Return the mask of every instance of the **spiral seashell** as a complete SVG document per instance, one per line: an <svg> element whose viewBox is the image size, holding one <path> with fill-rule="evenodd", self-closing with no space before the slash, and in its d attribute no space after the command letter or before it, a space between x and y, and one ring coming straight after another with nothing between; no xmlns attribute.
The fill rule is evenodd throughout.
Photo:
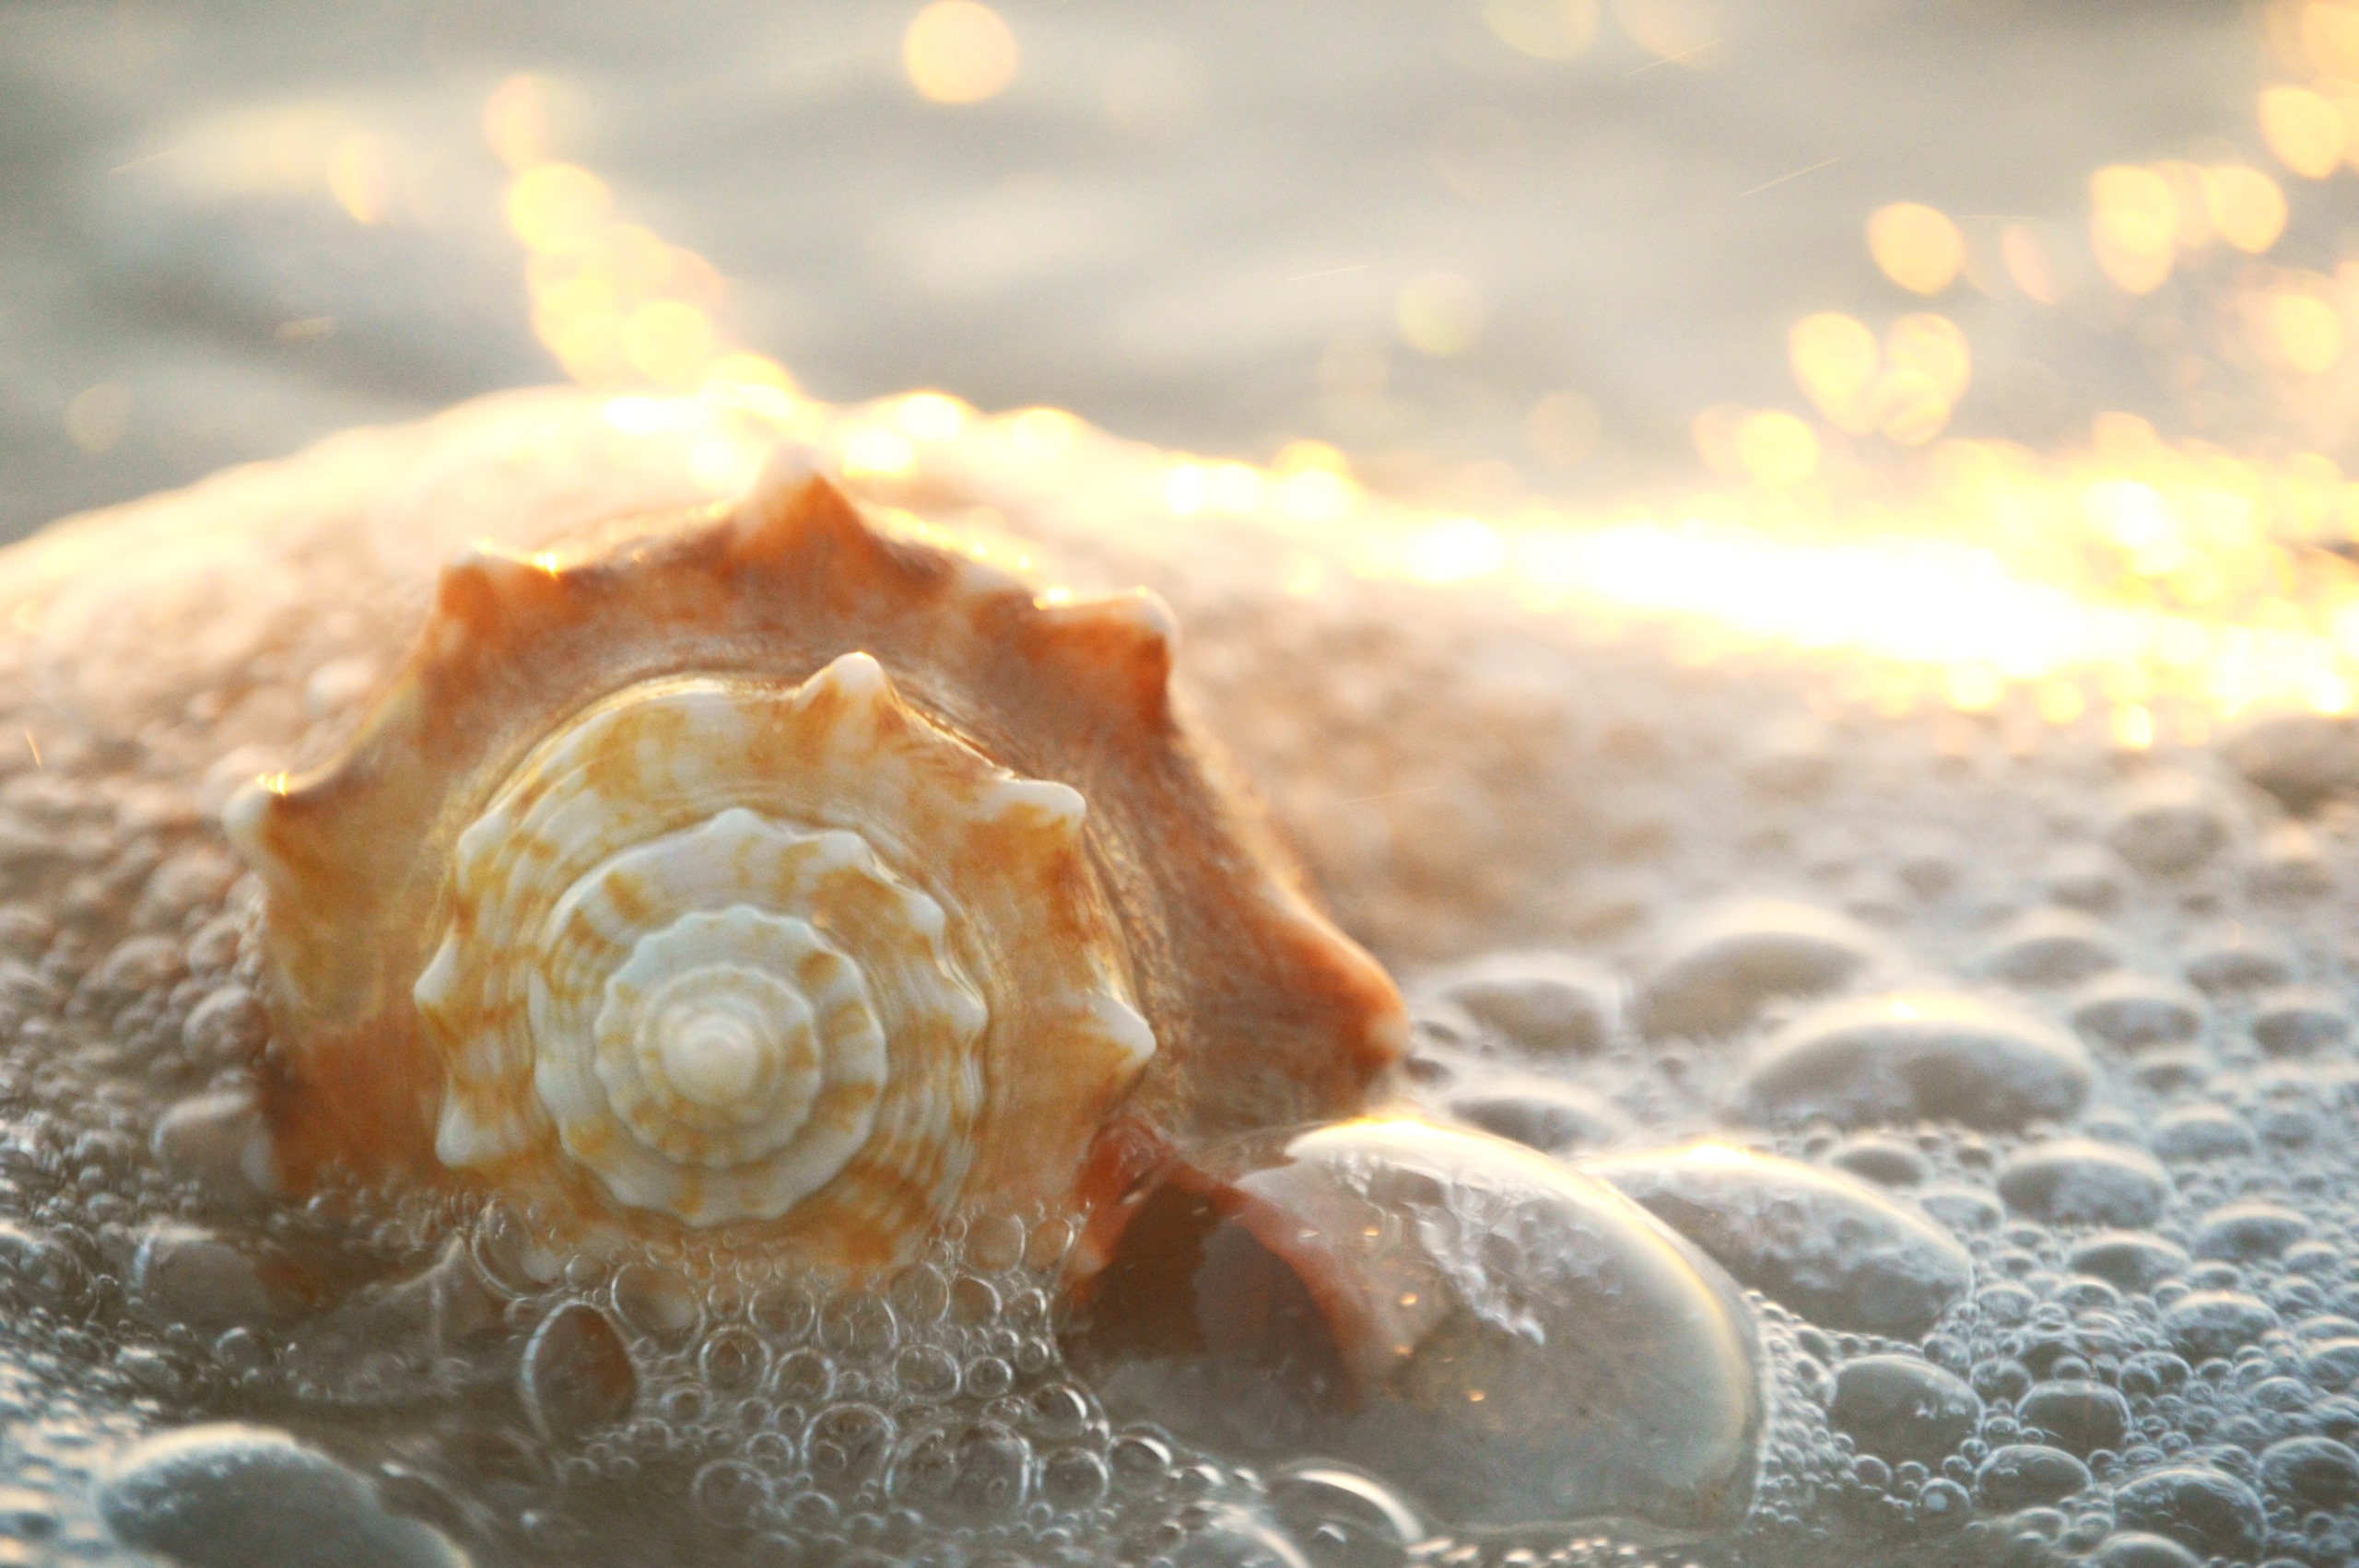
<svg viewBox="0 0 2359 1568"><path fill-rule="evenodd" d="M266 1095L278 1165L298 1187L331 1165L437 1172L554 1205L582 1235L759 1224L820 1263L858 1270L893 1258L961 1207L1079 1202L1093 1145L1119 1119L1125 1149L1348 1112L1397 1050L1401 1004L1379 969L1315 913L1171 703L1169 614L1142 593L1083 600L1035 589L945 550L876 532L825 482L791 471L769 476L742 506L623 528L577 555L470 553L447 568L411 661L341 756L306 778L265 780L230 803L227 825L264 882L270 1011L280 1039Z"/></svg>

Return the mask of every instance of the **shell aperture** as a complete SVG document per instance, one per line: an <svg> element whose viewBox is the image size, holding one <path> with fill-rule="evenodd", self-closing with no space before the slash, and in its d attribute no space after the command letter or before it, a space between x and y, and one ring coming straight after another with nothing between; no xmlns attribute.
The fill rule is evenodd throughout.
<svg viewBox="0 0 2359 1568"><path fill-rule="evenodd" d="M941 1217L958 1196L982 1098L982 1037L995 1020L972 971L991 968L1015 940L1062 928L1031 960L1021 996L1003 1000L1003 1018L1042 1059L1128 1080L1154 1053L1154 1036L1126 999L1109 957L1067 908L1086 879L1078 860L1082 798L1065 786L1015 778L907 707L874 658L851 652L792 689L722 676L685 676L633 687L598 704L536 747L456 843L450 929L413 994L448 1071L435 1150L447 1165L491 1170L554 1137L618 1202L701 1224L778 1218L806 1201L841 1210L847 1223L889 1235Z"/></svg>

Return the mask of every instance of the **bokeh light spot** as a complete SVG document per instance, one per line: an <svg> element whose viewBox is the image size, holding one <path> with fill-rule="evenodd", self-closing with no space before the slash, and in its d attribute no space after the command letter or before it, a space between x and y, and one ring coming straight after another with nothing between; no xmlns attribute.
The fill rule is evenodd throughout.
<svg viewBox="0 0 2359 1568"><path fill-rule="evenodd" d="M1943 696L1951 707L1961 711L1971 712L1986 711L1997 706L2005 690L2005 685L1999 673L1988 665L1977 663L1954 665L1943 673Z"/></svg>
<svg viewBox="0 0 2359 1568"><path fill-rule="evenodd" d="M1012 442L1021 456L1032 461L1051 461L1068 455L1079 437L1079 421L1072 415L1058 409L1040 407L1023 410L1009 417L1007 428Z"/></svg>
<svg viewBox="0 0 2359 1568"><path fill-rule="evenodd" d="M1930 376L1913 369L1896 369L1883 378L1880 383L1880 430L1886 438L1903 446L1920 446L1931 440L1947 426L1953 404L1944 397L1940 385Z"/></svg>
<svg viewBox="0 0 2359 1568"><path fill-rule="evenodd" d="M935 392L921 392L902 396L896 404L893 412L894 422L904 434L918 440L946 440L956 439L965 426L968 412L964 404L953 397Z"/></svg>
<svg viewBox="0 0 2359 1568"><path fill-rule="evenodd" d="M329 191L348 216L358 223L372 226L382 223L391 216L394 200L394 148L384 137L358 133L341 139L331 158L328 174Z"/></svg>
<svg viewBox="0 0 2359 1568"><path fill-rule="evenodd" d="M2262 171L2237 165L2224 165L2205 170L2205 185L2212 223L2221 238L2233 248L2249 254L2262 254L2274 244L2284 229L2289 209L2283 191L2276 181Z"/></svg>
<svg viewBox="0 0 2359 1568"><path fill-rule="evenodd" d="M2341 114L2335 103L2318 92L2299 87L2278 85L2263 89L2259 101L2259 126L2271 150L2287 169L2308 179L2323 179L2334 172L2343 161L2345 131Z"/></svg>
<svg viewBox="0 0 2359 1568"><path fill-rule="evenodd" d="M1320 472L1347 476L1350 471L1348 460L1339 449L1327 442L1309 439L1298 439L1284 445L1273 459L1273 467L1283 476L1307 472Z"/></svg>
<svg viewBox="0 0 2359 1568"><path fill-rule="evenodd" d="M2301 7L2298 32L2301 47L2312 68L2322 77L2344 83L2359 83L2359 7L2338 0L2313 0Z"/></svg>
<svg viewBox="0 0 2359 1568"><path fill-rule="evenodd" d="M2349 712L2359 678L2359 580L2318 553L2359 535L2359 489L2319 452L2240 457L2207 441L2169 439L2128 413L2099 415L2085 448L2047 455L2011 441L1945 436L1976 373L1967 337L1949 317L1919 311L1884 325L1830 310L1795 323L1788 344L1795 380L1825 423L1758 405L1716 404L1695 420L1696 450L1719 476L1671 511L1597 517L1531 497L1504 462L1454 469L1444 510L1363 491L1341 452L1318 441L1291 444L1267 467L1171 452L1141 472L1169 516L1254 515L1289 538L1272 568L1292 593L1311 591L1338 574L1449 581L1495 576L1535 610L1585 606L1614 626L1657 618L1674 628L1678 657L1700 665L1763 645L1861 653L1857 692L1877 711L1906 715L1930 704L2108 733L2121 745L2186 744L2200 724L2270 703ZM569 373L590 384L640 385L609 404L618 429L686 429L720 414L837 451L847 476L891 487L922 477L955 440L958 462L1095 483L1110 443L1055 408L988 416L934 392L837 411L800 401L784 366L726 341L718 323L723 280L703 258L615 215L607 188L588 171L552 162L533 93L512 77L485 108L486 137L517 169L509 219L524 242L534 330ZM2004 278L2034 300L2086 305L2080 318L2130 322L2164 373L2274 375L2272 392L2323 415L2340 404L2341 382L2306 380L2352 369L2347 322L2359 319L2359 259L2323 277L2213 253L2263 254L2286 230L2287 193L2276 178L2220 153L2103 170L2091 181L2091 240L2107 276L2131 292L2151 292L2186 261L2191 285L2165 309L2087 297L2090 252L2072 236L2030 219L1989 218ZM348 122L286 119L252 135L252 178L327 189L357 215L381 210L331 178L356 129ZM1400 292L1395 326L1422 353L1463 353L1484 331L1485 298L1471 280L1437 272ZM1522 433L1535 459L1560 467L1583 461L1599 440L1595 404L1563 390L1530 408ZM1346 353L1330 344L1319 381L1332 398L1383 394L1386 352L1363 328ZM1958 226L1931 208L1879 213L1870 250L1895 283L1933 286L1906 235L1879 246L1876 230L1911 222L1937 236ZM119 439L128 394L95 388L68 411L68 434L94 451ZM718 495L737 486L763 441L700 439L697 483ZM2008 416L2022 362L2001 322L1989 413ZM2006 292L1978 229L1970 279L1983 292ZM2335 427L2321 417L2294 439L2340 451ZM695 391L691 398L642 395L647 381ZM1869 439L1928 450L1904 462ZM2346 88L2321 95L2341 115Z"/></svg>
<svg viewBox="0 0 2359 1568"><path fill-rule="evenodd" d="M1887 334L1884 358L1894 369L1921 373L1943 401L1953 404L1963 396L1970 379L1971 358L1968 342L1963 331L1946 318L1933 313L1917 313L1899 319Z"/></svg>
<svg viewBox="0 0 2359 1568"><path fill-rule="evenodd" d="M640 306L630 315L624 334L624 355L632 368L651 379L670 386L687 387L698 381L716 355L717 338L710 322L703 312L679 300L659 298Z"/></svg>
<svg viewBox="0 0 2359 1568"><path fill-rule="evenodd" d="M1328 443L1312 440L1296 440L1281 448L1273 462L1275 477L1272 497L1280 510L1304 522L1332 522L1348 514L1360 495L1343 453Z"/></svg>
<svg viewBox="0 0 2359 1568"><path fill-rule="evenodd" d="M121 383L110 381L95 384L78 392L65 406L64 422L68 438L89 456L100 456L119 444L128 428L132 404L130 391Z"/></svg>
<svg viewBox="0 0 2359 1568"><path fill-rule="evenodd" d="M584 279L561 290L554 289L534 303L535 334L572 379L591 386L628 380L631 372L625 348L626 318L615 307L611 291L594 281Z"/></svg>
<svg viewBox="0 0 2359 1568"><path fill-rule="evenodd" d="M2286 289L2268 296L2259 302L2259 322L2264 354L2275 363L2302 375L2318 375L2332 368L2341 357L2345 335L2341 317L2330 303L2308 293Z"/></svg>
<svg viewBox="0 0 2359 1568"><path fill-rule="evenodd" d="M482 115L486 139L495 155L512 170L522 170L551 158L551 89L547 79L526 73L506 78L487 99Z"/></svg>
<svg viewBox="0 0 2359 1568"><path fill-rule="evenodd" d="M1485 0L1482 12L1485 24L1497 38L1522 53L1544 60L1567 60L1579 55L1594 41L1600 25L1597 0Z"/></svg>
<svg viewBox="0 0 2359 1568"><path fill-rule="evenodd" d="M1746 415L1738 425L1733 438L1737 462L1749 476L1767 486L1789 486L1809 478L1818 465L1820 451L1817 437L1802 419L1782 411L1758 411Z"/></svg>
<svg viewBox="0 0 2359 1568"><path fill-rule="evenodd" d="M1696 452L1707 467L1716 473L1734 476L1743 475L1743 470L1735 438L1747 411L1732 404L1715 404L1699 412L1690 423L1690 435Z"/></svg>
<svg viewBox="0 0 2359 1568"><path fill-rule="evenodd" d="M1455 274L1433 273L1410 283L1396 298L1395 321L1403 340L1421 353L1436 357L1450 357L1464 353L1479 338L1484 323L1484 305L1479 292L1471 281Z"/></svg>
<svg viewBox="0 0 2359 1568"><path fill-rule="evenodd" d="M1616 23L1631 41L1663 61L1692 68L1709 66L1712 53L1725 34L1719 7L1710 0L1614 0L1613 12Z"/></svg>
<svg viewBox="0 0 2359 1568"><path fill-rule="evenodd" d="M927 100L946 104L973 104L994 98L1009 87L1020 63L1016 41L1006 23L995 11L975 0L937 0L919 12L904 34L902 52L903 67L912 87Z"/></svg>
<svg viewBox="0 0 2359 1568"><path fill-rule="evenodd" d="M2133 295L2150 294L2167 279L2173 267L2178 216L2177 199L2165 180L2151 170L2118 164L2102 170L2092 177L2092 243L2099 266L2118 287Z"/></svg>
<svg viewBox="0 0 2359 1568"><path fill-rule="evenodd" d="M1789 340L1790 358L1798 385L1822 415L1838 428L1854 435L1866 435L1876 424L1868 407L1867 393L1882 359L1876 337L1865 324L1849 316L1830 310L1807 318L1791 328Z"/></svg>
<svg viewBox="0 0 2359 1568"><path fill-rule="evenodd" d="M510 184L505 204L507 223L518 239L534 251L548 252L588 243L607 222L612 211L612 195L604 182L586 170L567 163L541 163L524 170Z"/></svg>
<svg viewBox="0 0 2359 1568"><path fill-rule="evenodd" d="M1942 292L1954 280L1966 258L1964 240L1954 222L1937 209L1917 203L1895 203L1879 209L1868 219L1867 235L1871 252L1878 267L1892 282L1911 292L1928 297Z"/></svg>
<svg viewBox="0 0 2359 1568"><path fill-rule="evenodd" d="M2035 710L2046 723L2060 726L2070 724L2080 719L2087 709L2087 696L2074 682L2060 678L2049 678L2039 683L2033 694Z"/></svg>
<svg viewBox="0 0 2359 1568"><path fill-rule="evenodd" d="M1210 487L1213 505L1218 509L1234 514L1248 513L1260 505L1265 491L1262 474L1248 462L1226 461L1210 465Z"/></svg>

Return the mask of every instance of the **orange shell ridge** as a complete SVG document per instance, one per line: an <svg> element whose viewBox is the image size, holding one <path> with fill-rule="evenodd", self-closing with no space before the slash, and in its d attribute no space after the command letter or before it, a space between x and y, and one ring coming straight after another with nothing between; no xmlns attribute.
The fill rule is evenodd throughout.
<svg viewBox="0 0 2359 1568"><path fill-rule="evenodd" d="M408 660L342 754L314 774L251 786L226 811L229 832L263 879L265 982L276 1040L264 1091L281 1180L300 1190L332 1167L483 1185L553 1206L584 1235L735 1226L842 1270L886 1263L961 1209L1072 1204L1102 1170L1138 1163L1091 1150L1110 1129L1125 1150L1348 1115L1403 1042L1402 1002L1378 965L1310 907L1286 859L1173 699L1173 617L1154 596L1048 593L950 550L881 534L828 482L780 460L737 505L656 519L576 553L468 552L448 565Z"/></svg>

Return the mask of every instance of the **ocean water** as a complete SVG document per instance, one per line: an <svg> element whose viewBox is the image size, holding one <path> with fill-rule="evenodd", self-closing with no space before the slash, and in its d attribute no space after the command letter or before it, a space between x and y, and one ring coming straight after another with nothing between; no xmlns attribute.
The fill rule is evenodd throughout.
<svg viewBox="0 0 2359 1568"><path fill-rule="evenodd" d="M2083 234L2094 169L2205 152L2265 159L2250 105L2261 77L2261 28L2237 5L1828 4L1630 0L1619 8L1504 0L1492 10L1560 41L1595 35L1569 60L1511 48L1475 1L1165 7L1039 3L1006 7L1020 64L1004 92L973 106L930 104L910 88L899 53L913 5L213 6L140 4L16 6L0 21L0 146L6 146L0 403L11 533L370 420L417 415L469 394L558 375L532 336L522 249L499 221L502 169L484 143L481 109L502 78L536 72L554 84L553 149L612 181L619 214L704 255L727 281L724 325L831 400L939 385L988 408L1050 404L1137 439L1256 461L1301 437L1330 440L1409 490L1438 491L1485 459L1516 469L1475 483L1603 499L1691 471L1690 421L1708 404L1794 402L1784 333L1813 310L1897 314L1912 299L1879 276L1862 240L1867 215L1892 201L1925 202L1969 222L1986 280L1942 302L1973 335L1979 366L1957 427L2048 444L2100 407L2148 412L2178 400L2104 311L2032 309L1995 274L1998 219ZM1461 352L1422 354L1399 331L1402 292L1436 274L1461 280L1478 325ZM350 137L388 181L374 222L357 221L332 191L333 161ZM1527 418L1553 392L1586 400L1567 467L1535 453ZM91 387L102 392L74 437L67 407Z"/></svg>

